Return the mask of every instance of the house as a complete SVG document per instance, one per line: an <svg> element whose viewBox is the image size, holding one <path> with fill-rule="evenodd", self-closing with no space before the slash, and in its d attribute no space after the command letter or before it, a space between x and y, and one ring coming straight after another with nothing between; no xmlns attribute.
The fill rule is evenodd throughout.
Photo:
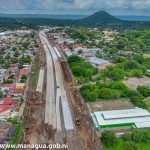
<svg viewBox="0 0 150 150"><path fill-rule="evenodd" d="M0 84L1 90L3 91L13 89L15 86L15 84Z"/></svg>
<svg viewBox="0 0 150 150"><path fill-rule="evenodd" d="M3 100L3 105L11 105L13 101L13 98L12 97L8 97Z"/></svg>
<svg viewBox="0 0 150 150"><path fill-rule="evenodd" d="M90 52L86 52L88 53L84 53L80 55L83 56L85 58L91 57L95 57L95 54Z"/></svg>
<svg viewBox="0 0 150 150"><path fill-rule="evenodd" d="M65 51L65 55L68 57L72 56L72 53L69 51Z"/></svg>
<svg viewBox="0 0 150 150"><path fill-rule="evenodd" d="M23 90L21 89L13 89L12 91L11 89L11 94L9 95L16 97L24 95L23 94Z"/></svg>
<svg viewBox="0 0 150 150"><path fill-rule="evenodd" d="M16 89L24 89L25 85L24 83L16 83Z"/></svg>
<svg viewBox="0 0 150 150"><path fill-rule="evenodd" d="M73 44L72 47L75 48L84 48L87 47L82 44Z"/></svg>
<svg viewBox="0 0 150 150"><path fill-rule="evenodd" d="M74 48L75 53L78 53L80 50L84 53L97 53L98 52L99 53L103 53L103 50L99 48Z"/></svg>
<svg viewBox="0 0 150 150"><path fill-rule="evenodd" d="M60 47L64 49L69 47L68 46L67 44L60 43L62 44L59 44Z"/></svg>
<svg viewBox="0 0 150 150"><path fill-rule="evenodd" d="M20 76L24 75L28 75L29 71L29 69L20 69L19 74Z"/></svg>
<svg viewBox="0 0 150 150"><path fill-rule="evenodd" d="M0 74L4 74L7 70L2 68L0 68Z"/></svg>
<svg viewBox="0 0 150 150"><path fill-rule="evenodd" d="M10 67L15 68L19 65L17 64L10 64Z"/></svg>
<svg viewBox="0 0 150 150"><path fill-rule="evenodd" d="M123 56L131 58L134 54L139 54L134 52L128 51L119 50L118 54L121 56Z"/></svg>
<svg viewBox="0 0 150 150"><path fill-rule="evenodd" d="M99 66L99 69L103 69L107 66L110 65L110 62L106 60L100 58L94 57L90 57L86 59L88 60L87 61L91 63L92 65Z"/></svg>

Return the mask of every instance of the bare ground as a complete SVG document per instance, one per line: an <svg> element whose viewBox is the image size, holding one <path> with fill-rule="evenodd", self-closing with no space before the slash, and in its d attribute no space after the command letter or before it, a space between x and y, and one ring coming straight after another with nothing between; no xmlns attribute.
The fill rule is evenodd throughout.
<svg viewBox="0 0 150 150"><path fill-rule="evenodd" d="M90 112L99 111L111 110L126 109L134 108L133 104L127 99L120 99L116 100L107 100L99 102L90 102L88 103L88 107L90 111Z"/></svg>
<svg viewBox="0 0 150 150"><path fill-rule="evenodd" d="M146 77L146 76L142 78L138 78L134 77L129 79L123 82L131 89L136 90L139 84L141 86L146 86L150 85L150 77Z"/></svg>

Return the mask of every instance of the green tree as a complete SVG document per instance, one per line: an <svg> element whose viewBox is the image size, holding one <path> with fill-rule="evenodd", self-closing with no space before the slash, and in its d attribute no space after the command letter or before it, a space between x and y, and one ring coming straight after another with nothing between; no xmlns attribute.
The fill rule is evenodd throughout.
<svg viewBox="0 0 150 150"><path fill-rule="evenodd" d="M3 93L0 89L0 98L3 98Z"/></svg>
<svg viewBox="0 0 150 150"><path fill-rule="evenodd" d="M118 68L114 68L112 71L111 73L110 71L110 77L114 80L122 80L124 77L124 71L123 70Z"/></svg>
<svg viewBox="0 0 150 150"><path fill-rule="evenodd" d="M98 91L99 93L99 98L104 99L113 99L121 97L121 93L122 94L120 91L113 89L105 88L103 88Z"/></svg>
<svg viewBox="0 0 150 150"><path fill-rule="evenodd" d="M14 57L18 57L20 55L18 49L16 52L15 50Z"/></svg>
<svg viewBox="0 0 150 150"><path fill-rule="evenodd" d="M25 79L26 81L27 77L26 75L22 75L21 79Z"/></svg>
<svg viewBox="0 0 150 150"><path fill-rule="evenodd" d="M125 70L131 69L135 69L139 68L139 63L137 61L133 60L129 60L125 62L124 61L123 66Z"/></svg>
<svg viewBox="0 0 150 150"><path fill-rule="evenodd" d="M18 68L21 69L23 68L23 62L21 60L18 65Z"/></svg>
<svg viewBox="0 0 150 150"><path fill-rule="evenodd" d="M109 146L107 147L115 146L116 142L117 142L116 139L115 133L112 131L106 131L102 133L101 138L101 139L104 144L104 145Z"/></svg>
<svg viewBox="0 0 150 150"><path fill-rule="evenodd" d="M139 148L138 144L135 144L137 143L130 141L132 142L127 141L129 142L125 142L125 150L139 150Z"/></svg>
<svg viewBox="0 0 150 150"><path fill-rule="evenodd" d="M141 94L145 97L149 97L150 95L150 88L146 86L138 86L137 89L139 92Z"/></svg>

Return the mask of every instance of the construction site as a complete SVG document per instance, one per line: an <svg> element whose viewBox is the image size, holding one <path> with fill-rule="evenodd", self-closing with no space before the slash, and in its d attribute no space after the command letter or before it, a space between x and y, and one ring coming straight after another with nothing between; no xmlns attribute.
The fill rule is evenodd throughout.
<svg viewBox="0 0 150 150"><path fill-rule="evenodd" d="M24 117L25 131L23 143L30 144L49 144L54 143L69 144L67 149L72 150L99 150L103 149L100 139L95 129L88 109L86 104L81 96L78 88L74 80L74 78L69 68L67 61L60 48L49 40L46 35L46 31L39 31L38 36L40 46L40 50L39 54L40 60L39 73L37 81L37 86L35 89L31 82L32 78L29 79L29 83L28 88L26 99L26 105L24 111ZM33 62L32 68L36 67L36 62Z"/></svg>

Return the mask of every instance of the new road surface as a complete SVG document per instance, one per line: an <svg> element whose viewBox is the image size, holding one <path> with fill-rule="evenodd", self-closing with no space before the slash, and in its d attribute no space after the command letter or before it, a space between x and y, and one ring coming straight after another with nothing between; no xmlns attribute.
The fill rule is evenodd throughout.
<svg viewBox="0 0 150 150"><path fill-rule="evenodd" d="M47 68L47 78L46 93L46 97L45 116L45 123L52 126L55 129L59 132L63 130L63 126L65 129L66 130L74 130L74 126L72 118L72 116L69 105L68 100L67 94L65 89L63 81L63 77L61 68L60 64L59 59L61 56L60 52L59 51L56 47L52 47L52 46L48 40L46 35L43 30L39 34L39 36L43 45L46 54ZM38 90L41 91L41 87L43 87L43 85L38 85ZM39 77L43 76L43 72L41 70ZM42 84L41 78L39 82L41 82Z"/></svg>

